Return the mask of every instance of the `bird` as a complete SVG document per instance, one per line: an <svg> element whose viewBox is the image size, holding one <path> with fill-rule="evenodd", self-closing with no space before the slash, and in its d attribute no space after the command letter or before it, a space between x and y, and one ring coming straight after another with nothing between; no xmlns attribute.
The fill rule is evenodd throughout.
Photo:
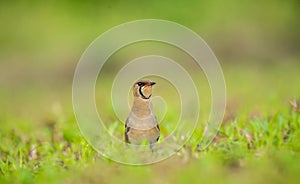
<svg viewBox="0 0 300 184"><path fill-rule="evenodd" d="M152 86L156 84L155 82L146 79L142 79L135 82L133 86L133 92L134 98L132 107L128 117L125 124L125 142L130 144L139 145L145 141L150 144L150 148L153 152L153 145L159 140L160 134L160 130L157 119L154 112L150 99L152 95Z"/></svg>

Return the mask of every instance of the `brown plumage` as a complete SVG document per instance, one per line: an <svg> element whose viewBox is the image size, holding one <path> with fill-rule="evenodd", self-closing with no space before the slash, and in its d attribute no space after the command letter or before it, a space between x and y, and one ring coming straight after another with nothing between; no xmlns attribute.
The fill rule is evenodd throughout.
<svg viewBox="0 0 300 184"><path fill-rule="evenodd" d="M152 148L153 144L158 141L160 135L160 131L156 117L153 110L152 105L150 101L150 98L152 94L152 86L156 83L149 80L140 80L133 84L134 101L132 106L131 111L126 121L125 128L125 142L133 144L140 144L145 140L150 143L150 148Z"/></svg>

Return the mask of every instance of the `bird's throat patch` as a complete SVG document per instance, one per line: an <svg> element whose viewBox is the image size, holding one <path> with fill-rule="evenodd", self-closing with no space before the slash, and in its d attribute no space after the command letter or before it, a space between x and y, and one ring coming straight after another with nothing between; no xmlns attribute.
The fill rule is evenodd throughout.
<svg viewBox="0 0 300 184"><path fill-rule="evenodd" d="M151 94L147 97L143 94L142 89L143 86L142 86L140 87L139 88L139 92L142 98L145 99L149 99L150 98L152 94Z"/></svg>

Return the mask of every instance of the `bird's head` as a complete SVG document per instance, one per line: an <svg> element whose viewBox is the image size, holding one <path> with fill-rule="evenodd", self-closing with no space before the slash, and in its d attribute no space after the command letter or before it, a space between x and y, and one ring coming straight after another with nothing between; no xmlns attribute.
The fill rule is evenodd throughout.
<svg viewBox="0 0 300 184"><path fill-rule="evenodd" d="M134 97L143 98L141 99L147 100L151 97L152 93L152 86L157 83L154 82L149 80L138 80L138 81L134 83L133 89Z"/></svg>

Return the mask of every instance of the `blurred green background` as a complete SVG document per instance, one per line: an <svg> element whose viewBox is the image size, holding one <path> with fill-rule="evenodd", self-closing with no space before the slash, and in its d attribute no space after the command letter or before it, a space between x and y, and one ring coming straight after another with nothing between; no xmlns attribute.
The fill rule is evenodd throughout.
<svg viewBox="0 0 300 184"><path fill-rule="evenodd" d="M290 100L299 99L300 95L300 23L300 1L296 0L281 1L277 0L255 1L246 0L180 1L173 0L157 1L123 1L119 0L89 1L70 0L54 1L34 1L17 0L13 1L0 1L0 130L2 150L9 149L4 146L11 143L3 141L5 136L13 130L20 138L20 142L36 139L43 142L55 142L55 136L48 132L52 126L58 126L58 135L63 132L64 140L77 144L80 136L77 128L72 109L72 80L76 65L81 55L91 42L102 33L113 27L126 22L141 19L161 19L173 21L188 27L200 35L209 45L217 57L224 71L225 79L227 84L228 108L226 112L225 120L230 121L237 117L243 119L258 117L269 117L280 111L287 112ZM227 176L231 166L224 166L208 154L200 163L183 167L183 171L179 169L182 162L181 157L172 159L157 165L147 168L139 168L123 167L101 160L96 168L87 166L86 160L81 161L81 165L74 169L82 174L82 168L88 168L86 172L75 178L71 177L70 182L76 182L87 179L91 182L100 181L93 177L106 170L100 177L101 181L131 181L131 172L136 174L138 179L151 179L150 173L162 177L160 170L168 170L170 166L176 168L166 174L170 179L150 180L155 183L176 182L183 182L195 177L200 171L211 177L213 182L223 182L222 177L226 177L230 181L242 181L257 172L255 181L264 183L263 178L265 174L271 178L278 175L272 170L273 159L266 159L260 162L251 157L246 158L251 163L246 171L238 175ZM285 166L291 164L297 169L291 169L287 176L297 177L294 172L300 168L292 164L294 157L285 160L287 153L277 153L274 159ZM39 171L34 170L33 173L40 173L38 181L45 181L44 177L48 178L61 176L60 170L54 166L48 169L53 171L49 174L43 170ZM17 175L8 175L22 178L20 182L26 181L27 174L32 172L31 165L28 170L20 170L11 168L12 172L16 170ZM7 160L9 154L4 151L0 151L2 161ZM115 179L107 178L115 173L121 173L119 178ZM181 179L176 173L184 173ZM52 150L49 154L59 154ZM64 170L67 176L73 175ZM46 165L52 163L48 158ZM114 119L107 114L107 119ZM255 170L256 164L261 169ZM205 179L203 174L198 179ZM21 156L19 150L16 157ZM214 171L213 166L219 168Z"/></svg>
<svg viewBox="0 0 300 184"><path fill-rule="evenodd" d="M225 1L190 1L186 2L182 1L92 1L87 2L79 1L17 1L1 1L0 10L1 27L0 32L1 103L4 104L2 112L13 112L26 113L32 108L35 112L37 103L43 101L51 104L55 101L61 101L70 103L71 97L62 96L63 91L67 91L69 96L73 72L82 53L95 38L108 29L125 22L140 19L152 18L169 20L177 22L197 32L208 44L212 49L223 67L229 70L224 72L227 79L228 89L236 92L243 89L231 85L231 77L238 78L242 80L236 85L245 85L246 80L252 80L255 75L251 76L246 74L248 70L263 73L277 67L277 73L270 73L275 81L266 81L270 91L280 89L273 86L279 83L282 77L287 77L288 83L293 84L297 79L291 74L298 66L300 56L299 49L300 36L299 31L299 5L299 1L287 1L283 2L278 0L261 2L245 1L241 2L233 0ZM48 111L44 104L39 107L39 111ZM290 98L297 95L291 90ZM24 105L27 112L22 112ZM15 108L10 111L9 108Z"/></svg>

